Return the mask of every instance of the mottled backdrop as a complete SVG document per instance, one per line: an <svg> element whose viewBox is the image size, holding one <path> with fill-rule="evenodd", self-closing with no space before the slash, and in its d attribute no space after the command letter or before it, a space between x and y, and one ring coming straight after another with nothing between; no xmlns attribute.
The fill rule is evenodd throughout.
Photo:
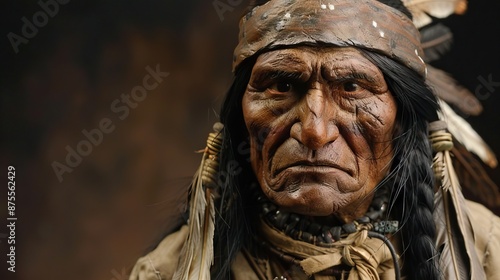
<svg viewBox="0 0 500 280"><path fill-rule="evenodd" d="M23 279L124 280L135 260L167 230L183 209L187 186L199 160L198 150L204 147L205 138L217 116L222 97L231 82L231 59L237 36L237 23L248 1L240 0L163 0L127 1L111 0L99 1L42 0L38 1L3 1L0 10L2 14L0 95L1 99L1 140L0 165L4 186L0 193L0 279ZM450 17L447 21L456 33L454 49L434 65L451 73L473 92L481 85L481 78L495 82L480 95L486 111L480 116L467 118L500 155L499 113L500 71L497 37L500 33L499 4L493 7L485 0L471 1L467 15ZM7 272L8 237L7 218L7 168L10 164L16 168L15 235L16 273ZM500 183L498 171L490 171L496 182Z"/></svg>

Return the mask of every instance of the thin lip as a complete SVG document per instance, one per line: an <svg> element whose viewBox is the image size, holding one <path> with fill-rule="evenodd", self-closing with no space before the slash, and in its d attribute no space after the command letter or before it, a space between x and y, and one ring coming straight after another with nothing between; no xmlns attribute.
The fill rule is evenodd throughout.
<svg viewBox="0 0 500 280"><path fill-rule="evenodd" d="M318 161L300 160L286 165L276 170L275 175L279 174L287 169L295 167L309 167L328 168L332 168L340 170L345 172L352 176L354 172L351 170L346 169L333 162L329 161Z"/></svg>

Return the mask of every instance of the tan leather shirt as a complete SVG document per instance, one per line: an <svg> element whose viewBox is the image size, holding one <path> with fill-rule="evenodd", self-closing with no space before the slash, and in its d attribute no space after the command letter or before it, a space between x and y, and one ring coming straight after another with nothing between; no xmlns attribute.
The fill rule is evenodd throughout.
<svg viewBox="0 0 500 280"><path fill-rule="evenodd" d="M496 280L500 279L500 218L482 205L471 201L467 201L473 228L474 228L476 253L483 266L486 276L488 280ZM129 280L162 280L171 279L176 269L178 262L178 257L185 241L188 231L188 226L183 226L180 230L169 235L161 241L157 248L146 255L138 259L131 273ZM232 266L234 280L260 280L245 256L241 252L236 258ZM277 275L272 275L269 270L266 277L272 280ZM391 280L391 276L384 275L383 279Z"/></svg>

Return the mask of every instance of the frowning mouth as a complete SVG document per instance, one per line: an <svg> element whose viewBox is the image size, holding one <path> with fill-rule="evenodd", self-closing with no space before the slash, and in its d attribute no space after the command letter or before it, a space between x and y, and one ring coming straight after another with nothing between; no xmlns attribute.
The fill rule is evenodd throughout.
<svg viewBox="0 0 500 280"><path fill-rule="evenodd" d="M284 165L277 168L274 173L275 176L286 170L301 172L323 173L330 172L335 169L335 170L339 170L345 172L351 176L355 173L351 170L342 167L335 163L328 161L312 161L302 160L304 161L299 161Z"/></svg>

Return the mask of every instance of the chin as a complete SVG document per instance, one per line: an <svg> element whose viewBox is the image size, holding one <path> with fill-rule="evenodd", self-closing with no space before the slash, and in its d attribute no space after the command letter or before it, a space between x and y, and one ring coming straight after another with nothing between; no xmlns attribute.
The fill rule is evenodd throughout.
<svg viewBox="0 0 500 280"><path fill-rule="evenodd" d="M303 183L299 185L292 184L282 188L279 192L264 190L267 196L278 206L288 211L303 215L314 216L328 216L336 213L336 212L342 206L338 203L345 200L341 198L347 194L340 194L333 186L316 183Z"/></svg>

